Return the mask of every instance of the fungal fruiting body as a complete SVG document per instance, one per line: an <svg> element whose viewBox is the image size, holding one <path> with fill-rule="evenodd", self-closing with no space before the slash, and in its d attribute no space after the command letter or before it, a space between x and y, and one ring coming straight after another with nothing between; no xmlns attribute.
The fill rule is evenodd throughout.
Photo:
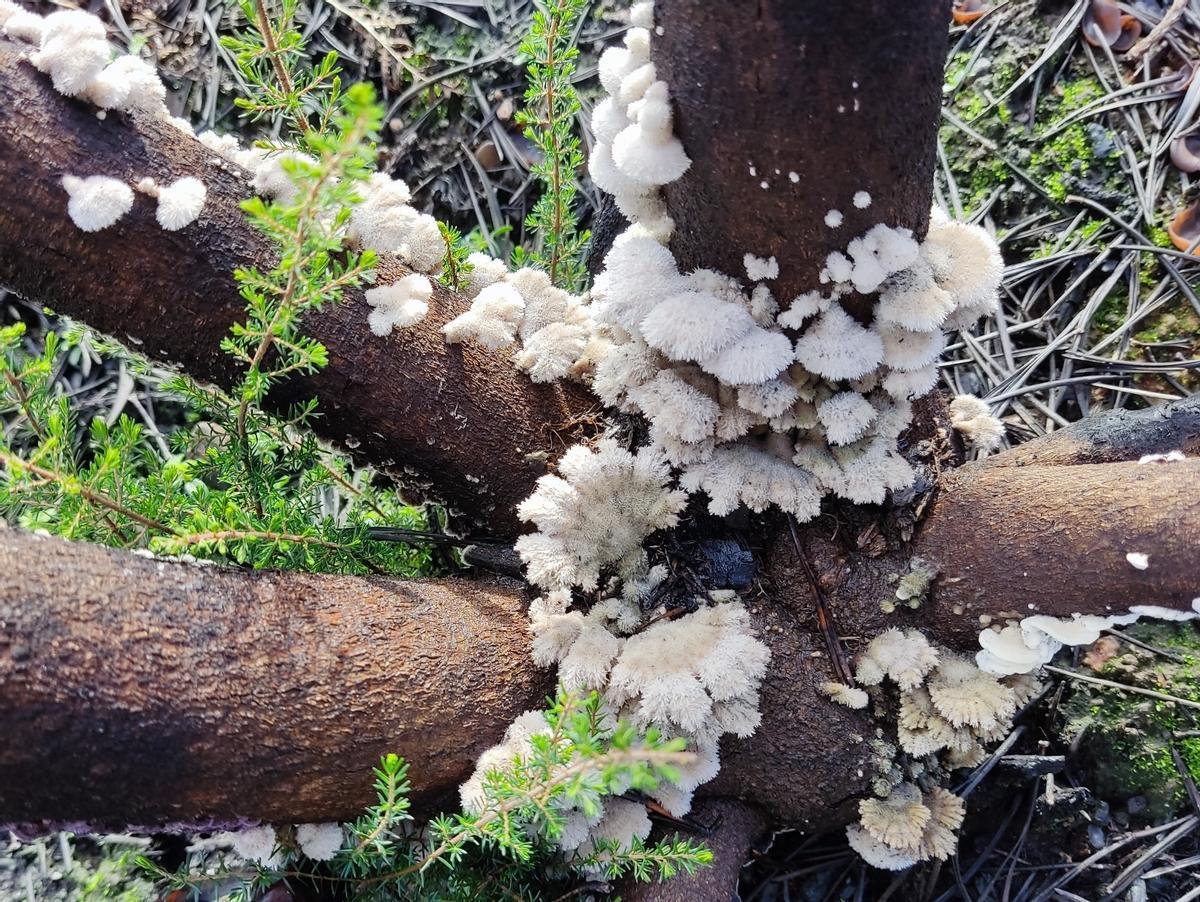
<svg viewBox="0 0 1200 902"><path fill-rule="evenodd" d="M350 211L349 237L360 246L383 254L394 253L405 263L420 273L433 274L440 268L445 252L445 246L436 220L428 214L420 212L409 204L411 193L405 182L378 172L370 178L363 190L363 200Z"/></svg>
<svg viewBox="0 0 1200 902"><path fill-rule="evenodd" d="M856 660L856 678L875 702L875 712L894 705L897 713L891 723L880 722L881 728L895 728L895 742L876 742L874 796L859 803L860 820L846 829L850 845L873 867L898 870L929 859L944 860L954 852L964 812L963 801L938 784L947 781L951 770L979 765L985 755L985 745L1000 741L1010 730L1017 707L1028 702L1041 688L1029 677L1000 677L985 672L971 660L933 646L915 630L890 629L874 638ZM836 700L847 690L838 684L828 684L824 690Z"/></svg>
<svg viewBox="0 0 1200 902"><path fill-rule="evenodd" d="M158 204L156 211L156 219L162 228L169 231L176 231L194 222L202 210L207 194L206 186L198 179L190 176L179 179L168 185L157 189Z"/></svg>
<svg viewBox="0 0 1200 902"><path fill-rule="evenodd" d="M970 446L985 453L993 451L1003 442L1005 433L1002 421L992 415L987 404L974 395L957 395L951 402L949 407L952 427L961 433Z"/></svg>
<svg viewBox="0 0 1200 902"><path fill-rule="evenodd" d="M833 701L852 709L861 709L866 708L869 702L869 695L862 689L837 682L827 682L821 685L821 690Z"/></svg>
<svg viewBox="0 0 1200 902"><path fill-rule="evenodd" d="M484 810L489 801L484 788L484 779L489 771L506 766L517 756L528 752L531 738L536 734L548 732L549 728L541 712L535 711L525 711L510 725L500 743L483 752L478 760L473 775L460 786L459 794L463 810L470 814L478 814Z"/></svg>
<svg viewBox="0 0 1200 902"><path fill-rule="evenodd" d="M29 56L30 61L37 69L50 75L56 90L70 96L78 96L84 93L109 62L111 51L107 43L105 26L97 17L79 10L61 10L46 17L43 23L38 50Z"/></svg>
<svg viewBox="0 0 1200 902"><path fill-rule="evenodd" d="M99 72L85 90L84 97L103 109L115 109L127 112L141 111L163 119L169 117L165 101L166 90L154 67L149 63L132 54L118 57Z"/></svg>
<svg viewBox="0 0 1200 902"><path fill-rule="evenodd" d="M963 329L995 310L1002 267L995 243L981 228L954 223L938 212L923 242L907 229L876 223L826 258L818 290L794 298L776 297L773 283L786 261L754 248L738 249L748 281L708 269L683 271L667 246L674 228L659 189L685 173L691 162L673 133L670 92L650 58L652 6L638 3L622 45L604 51L598 73L606 95L594 108L589 172L632 224L614 240L586 297L569 297L536 271L503 272L485 257L478 281L469 281L470 308L443 327L447 340L512 350L514 362L536 380L582 377L606 406L646 418L649 443L631 453L611 438L570 449L517 512L536 528L516 543L529 581L547 593L529 608L535 662L557 668L564 685L599 692L613 715L690 740L700 757L678 785L659 787L657 800L676 817L687 812L694 789L718 770L717 742L724 733L747 736L758 726L758 689L769 659L740 602L697 600L697 609L670 620L641 609L656 575L643 544L654 531L673 526L689 495L704 494L713 515L777 507L804 521L816 516L827 493L858 503L877 503L914 482L915 472L896 447L912 417L912 400L933 389L947 329ZM968 661L970 672L913 632L890 631L872 644L859 662L858 685L826 684L824 692L842 704L862 709L883 686L910 697L916 720L905 735L912 745L961 763L982 752L981 737L1001 724L1012 692ZM857 829L863 845L894 862L946 856L952 851L962 803L935 788L927 791L896 790L922 825L900 835L872 820ZM608 811L600 815L568 814L563 846L584 849ZM645 812L612 803L622 838L639 835ZM842 299L853 293L876 298L868 315L852 317ZM961 702L977 689L998 706L995 715ZM861 192L837 201L865 211L872 199ZM590 605L572 609L573 592L590 594ZM479 783L472 778L463 800L477 800ZM365 237L387 218L373 211L377 223L357 229ZM829 211L828 228L843 225L841 213ZM930 700L932 680L947 717ZM408 202L399 190L383 208Z"/></svg>
<svg viewBox="0 0 1200 902"><path fill-rule="evenodd" d="M565 610L569 598L553 593L530 606L535 661L543 667L558 663L560 678L568 688L600 690L607 711L643 730L652 727L667 737L685 737L698 759L682 771L680 781L660 787L650 794L675 816L683 816L690 807L693 791L719 771L717 742L724 733L748 737L759 724L759 688L769 660L769 649L751 633L748 612L739 601L711 603L698 598L699 609L670 621L639 609L638 587L627 584L627 596L611 598L594 605L587 614ZM664 574L651 574L649 586Z"/></svg>
<svg viewBox="0 0 1200 902"><path fill-rule="evenodd" d="M313 861L327 861L334 857L343 844L343 834L341 826L336 823L301 824L297 826L295 834L296 841L304 855Z"/></svg>
<svg viewBox="0 0 1200 902"><path fill-rule="evenodd" d="M315 165L315 161L307 155L297 151L282 150L265 153L257 163L251 166L253 176L250 185L256 194L287 204L292 203L299 194L299 188L292 176L292 170L306 165L310 167Z"/></svg>
<svg viewBox="0 0 1200 902"><path fill-rule="evenodd" d="M753 282L777 278L779 274L779 265L775 257L764 259L748 253L744 256L744 264L748 278Z"/></svg>
<svg viewBox="0 0 1200 902"><path fill-rule="evenodd" d="M368 318L369 327L376 336L387 336L395 328L408 328L421 321L429 311L428 303L433 291L432 283L426 276L419 274L410 274L391 284L367 289L364 294L367 301L374 308Z"/></svg>
<svg viewBox="0 0 1200 902"><path fill-rule="evenodd" d="M1074 615L1069 618L1057 618L1044 615L1034 615L996 629L985 629L978 635L981 649L975 656L980 669L992 674L1007 675L1035 673L1063 647L1089 645L1098 638L1102 630L1135 622L1141 617L1152 617L1171 620L1190 620L1200 617L1200 599L1193 600L1192 611L1149 605L1132 605L1127 613L1107 615Z"/></svg>
<svg viewBox="0 0 1200 902"><path fill-rule="evenodd" d="M60 182L68 195L68 214L75 225L83 231L90 232L100 231L114 224L131 209L133 202L133 193L129 186L114 178L96 175L83 178L72 175L65 175Z"/></svg>
<svg viewBox="0 0 1200 902"><path fill-rule="evenodd" d="M270 824L234 831L230 831L217 834L205 845L230 847L236 855L246 861L256 863L266 867L276 867L281 864L283 858L279 851L275 829Z"/></svg>
<svg viewBox="0 0 1200 902"><path fill-rule="evenodd" d="M558 463L558 473L540 477L535 492L517 508L521 519L535 524L540 531L521 537L515 546L527 568L527 579L547 590L577 586L591 590L598 586L601 568L609 567L626 579L640 576L647 568L643 540L656 530L674 526L686 500L684 494L667 486L669 472L664 458L648 448L635 455L624 450L612 439L603 439L594 451L584 446L573 446Z"/></svg>

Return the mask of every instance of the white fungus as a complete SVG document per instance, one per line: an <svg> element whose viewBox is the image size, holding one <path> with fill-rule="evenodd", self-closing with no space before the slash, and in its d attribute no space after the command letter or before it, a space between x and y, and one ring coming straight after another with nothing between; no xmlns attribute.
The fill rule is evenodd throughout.
<svg viewBox="0 0 1200 902"><path fill-rule="evenodd" d="M630 21L632 26L647 29L652 28L654 24L654 5L653 0L642 0L633 4L630 10Z"/></svg>
<svg viewBox="0 0 1200 902"><path fill-rule="evenodd" d="M939 329L915 332L889 323L879 323L874 327L882 339L884 350L883 362L890 368L907 372L916 371L935 364L939 359L945 347L945 334Z"/></svg>
<svg viewBox="0 0 1200 902"><path fill-rule="evenodd" d="M410 274L391 284L367 289L364 293L365 299L374 309L368 318L369 326L374 334L382 337L390 334L393 329L410 327L423 320L428 312L433 286L426 276L419 274Z"/></svg>
<svg viewBox="0 0 1200 902"><path fill-rule="evenodd" d="M717 741L725 731L747 736L758 725L757 690L767 650L750 635L744 608L730 600L671 621L657 620L638 605L653 574L643 543L653 531L673 525L690 494L705 494L713 515L778 507L805 521L819 515L822 496L829 492L856 503L872 504L913 483L915 472L896 447L913 414L909 400L933 389L947 329L967 327L995 307L999 255L990 236L937 215L923 244L909 230L878 223L826 258L819 291L793 298L784 311L764 281L779 278L779 258L742 257L749 289L732 276L703 268L683 274L668 246L674 226L658 188L682 176L691 163L672 131L670 92L650 60L652 7L638 4L623 46L607 49L598 64L606 96L594 108L590 169L595 185L612 194L631 226L616 238L587 297L573 298L530 269L508 275L486 257L478 281L468 281L473 308L445 327L448 341L475 340L493 347L514 346L513 360L536 379L585 378L605 406L646 417L650 444L633 454L606 438L594 450L573 447L518 510L537 530L517 542L530 582L551 591L529 607L535 661L557 667L564 684L600 691L613 714L687 738L700 757L679 786L664 785L652 795L674 816L686 814L695 788L718 772ZM914 755L940 754L946 767L980 760L986 724L997 730L1018 694L970 662L939 653L916 631L890 630L872 642L856 664L862 685L895 684L909 718L898 741ZM859 825L851 837L879 861L912 863L952 853L962 803L940 790L920 791L914 786L896 792L923 823L899 835L866 819L905 849L893 848ZM591 812L566 811L562 848L584 850L610 813L629 837L642 828L645 810L625 802ZM861 688L831 683L824 691L844 704L863 707L871 700ZM605 592L586 612L569 610L571 589ZM862 322L850 316L837 299L854 292L864 296ZM392 226L390 213L358 230L364 234ZM408 207L406 189L386 203L367 208ZM479 797L479 778L489 751L463 800ZM828 228L844 224L840 210L828 211ZM853 198L857 210L871 205L866 191ZM764 178L749 160L751 179ZM676 490L669 467L680 469Z"/></svg>
<svg viewBox="0 0 1200 902"><path fill-rule="evenodd" d="M343 833L340 824L328 823L302 824L297 826L295 835L297 843L305 856L314 861L324 861L331 860L343 845Z"/></svg>
<svg viewBox="0 0 1200 902"><path fill-rule="evenodd" d="M847 247L847 254L854 264L849 278L857 292L869 295L879 289L887 277L904 270L913 265L920 257L920 246L915 240L910 230L878 224L859 237L852 240Z"/></svg>
<svg viewBox="0 0 1200 902"><path fill-rule="evenodd" d="M888 846L874 837L859 825L855 824L845 828L850 847L868 864L876 868L895 871L905 870L919 862L915 853L901 851Z"/></svg>
<svg viewBox="0 0 1200 902"><path fill-rule="evenodd" d="M933 389L937 381L937 368L933 365L912 371L892 370L883 379L882 386L886 392L898 401L910 400L921 397Z"/></svg>
<svg viewBox="0 0 1200 902"><path fill-rule="evenodd" d="M518 538L516 549L527 568L528 581L548 589L578 586L590 590L598 585L601 568L611 567L622 577L637 576L646 570L646 556L641 544L652 532L675 525L686 500L684 493L667 488L668 466L660 456L644 449L634 456L610 439L602 439L594 451L580 444L569 449L558 463L558 475L548 474L539 478L535 492L518 506L518 517L536 525L539 531Z"/></svg>
<svg viewBox="0 0 1200 902"><path fill-rule="evenodd" d="M483 289L504 279L508 272L507 266L503 262L481 252L474 252L467 256L467 262L471 268L466 274L463 294L467 297L472 299L478 295Z"/></svg>
<svg viewBox="0 0 1200 902"><path fill-rule="evenodd" d="M477 760L475 770L470 778L459 787L460 800L464 812L468 814L478 814L483 811L489 801L484 784L485 778L489 772L505 768L519 755L526 755L531 747L531 739L536 734L548 732L549 728L542 713L538 711L525 711L507 729L501 742L483 752Z"/></svg>
<svg viewBox="0 0 1200 902"><path fill-rule="evenodd" d="M805 332L795 344L795 359L809 371L831 380L854 379L865 375L875 369L884 359L884 347L880 336L859 324L837 304L832 304Z"/></svg>
<svg viewBox="0 0 1200 902"><path fill-rule="evenodd" d="M729 515L741 505L760 513L773 505L793 515L803 523L819 514L821 494L818 483L812 474L773 453L743 444L719 446L702 460L688 463L679 484L689 492L704 492L709 498L708 511L719 516Z"/></svg>
<svg viewBox="0 0 1200 902"><path fill-rule="evenodd" d="M1003 422L991 414L989 406L983 401L972 395L964 394L954 397L949 406L951 422L954 429L960 432L971 447L986 453L996 450L1004 440L1005 431Z"/></svg>
<svg viewBox="0 0 1200 902"><path fill-rule="evenodd" d="M779 265L776 258L772 256L768 259L763 259L747 252L744 256L744 265L749 279L753 282L776 279L779 275Z"/></svg>
<svg viewBox="0 0 1200 902"><path fill-rule="evenodd" d="M717 403L683 379L676 371L664 369L640 386L630 387L627 397L659 428L685 442L700 442L713 434L721 410Z"/></svg>
<svg viewBox="0 0 1200 902"><path fill-rule="evenodd" d="M517 331L523 318L525 303L519 293L509 284L501 282L484 287L475 298L469 310L445 324L441 329L449 343L472 341L492 349L497 349L515 343Z"/></svg>
<svg viewBox="0 0 1200 902"><path fill-rule="evenodd" d="M116 179L99 175L82 178L72 175L64 175L60 182L69 195L68 214L76 226L86 232L95 232L111 226L132 209L133 193L129 186Z"/></svg>
<svg viewBox="0 0 1200 902"><path fill-rule="evenodd" d="M827 440L836 445L845 445L856 441L864 435L876 416L876 410L864 396L855 391L845 391L833 395L817 406L818 417L825 430Z"/></svg>
<svg viewBox="0 0 1200 902"><path fill-rule="evenodd" d="M1146 570L1149 566L1149 555L1143 552L1128 552L1125 556L1129 564L1136 569L1141 570Z"/></svg>
<svg viewBox="0 0 1200 902"><path fill-rule="evenodd" d="M930 263L938 284L952 297L955 309L945 322L950 329L968 329L980 317L992 314L998 307L998 290L1003 274L1003 261L995 240L982 227L964 223L945 221L932 224L922 254Z"/></svg>
<svg viewBox="0 0 1200 902"><path fill-rule="evenodd" d="M243 860L256 863L266 867L278 866L283 857L278 853L275 829L269 825L261 826L217 834L211 839L214 845L231 847L234 853Z"/></svg>
<svg viewBox="0 0 1200 902"><path fill-rule="evenodd" d="M976 654L976 663L981 670L996 675L1027 673L1034 671L1050 660L1060 645L1045 634L1024 633L1019 626L1009 625L998 631L988 629L981 632L979 639L982 650Z"/></svg>
<svg viewBox="0 0 1200 902"><path fill-rule="evenodd" d="M673 620L660 620L627 640L612 669L606 700L638 727L654 726L671 736L681 731L702 741L715 741L723 731L746 737L758 724L758 689L771 654L749 631L749 614L741 603L714 604Z"/></svg>
<svg viewBox="0 0 1200 902"><path fill-rule="evenodd" d="M19 8L15 11L9 11L4 20L3 31L5 35L14 39L36 44L40 43L44 31L45 23L44 18L34 13Z"/></svg>
<svg viewBox="0 0 1200 902"><path fill-rule="evenodd" d="M162 228L169 231L176 231L190 224L198 218L206 199L207 189L203 182L194 177L188 176L179 179L168 185L157 187L157 200L156 219Z"/></svg>
<svg viewBox="0 0 1200 902"><path fill-rule="evenodd" d="M362 247L374 250L380 254L393 253L418 272L432 273L439 269L445 253L445 247L436 219L410 206L411 193L405 182L377 172L370 178L362 193L364 199L351 210L348 236ZM256 186L273 174L269 169L256 177Z"/></svg>
<svg viewBox="0 0 1200 902"><path fill-rule="evenodd" d="M793 359L794 353L791 341L783 333L754 328L725 348L700 362L703 369L729 385L759 384L773 379L786 369Z"/></svg>
<svg viewBox="0 0 1200 902"><path fill-rule="evenodd" d="M886 675L903 690L914 689L938 663L938 654L921 633L912 629L902 631L896 628L891 628L875 637L860 657L857 665L856 678L865 685L877 685Z"/></svg>
<svg viewBox="0 0 1200 902"><path fill-rule="evenodd" d="M97 17L80 10L62 10L49 15L43 21L38 51L30 55L29 60L37 69L50 75L56 90L69 96L82 95L111 59L111 50L107 44L105 27Z"/></svg>
<svg viewBox="0 0 1200 902"><path fill-rule="evenodd" d="M744 306L723 301L710 295L692 291L672 296L657 304L641 322L641 332L645 341L674 360L687 361L701 361L716 354L755 328L753 317Z"/></svg>
<svg viewBox="0 0 1200 902"><path fill-rule="evenodd" d="M611 146L612 158L620 172L640 186L652 187L664 185L677 179L689 168L691 163L680 143L671 133L671 110L667 87L664 82L656 81L646 87L633 122L618 134ZM623 81L622 88L629 88Z"/></svg>
<svg viewBox="0 0 1200 902"><path fill-rule="evenodd" d="M517 368L530 376L531 380L537 383L552 382L567 376L575 363L583 356L589 340L588 330L581 325L564 322L551 322L523 340L521 350L513 358Z"/></svg>
<svg viewBox="0 0 1200 902"><path fill-rule="evenodd" d="M821 685L821 689L832 701L852 709L865 709L869 702L869 695L862 689L837 682L827 682Z"/></svg>
<svg viewBox="0 0 1200 902"><path fill-rule="evenodd" d="M96 75L84 92L86 99L103 109L116 109L128 112L140 111L150 113L164 119L169 116L165 102L166 90L155 68L148 62L132 54L117 57Z"/></svg>
<svg viewBox="0 0 1200 902"><path fill-rule="evenodd" d="M1144 455L1138 460L1138 464L1170 463L1183 461L1187 459L1185 454L1179 450L1173 450L1167 453L1149 454Z"/></svg>
<svg viewBox="0 0 1200 902"><path fill-rule="evenodd" d="M954 309L954 297L937 283L932 268L922 259L913 266L891 276L883 285L875 315L880 321L918 332L930 331L940 329Z"/></svg>
<svg viewBox="0 0 1200 902"><path fill-rule="evenodd" d="M288 170L291 166L311 165L314 161L306 155L296 151L285 150L271 153L265 156L254 166L251 186L255 192L261 196L273 199L285 204L293 202L298 195L299 189Z"/></svg>

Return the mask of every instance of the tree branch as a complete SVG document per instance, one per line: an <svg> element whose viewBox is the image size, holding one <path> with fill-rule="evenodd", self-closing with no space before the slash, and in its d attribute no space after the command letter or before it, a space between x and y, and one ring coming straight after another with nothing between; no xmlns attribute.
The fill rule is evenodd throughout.
<svg viewBox="0 0 1200 902"><path fill-rule="evenodd" d="M670 245L684 270L704 266L743 277L745 253L777 258L781 275L769 284L783 309L802 292L822 289L818 277L827 256L878 223L910 228L922 238L929 222L950 0L842 0L836 3L759 0L755 4L699 0L659 0L654 10L663 35L654 38L654 62L671 89L677 113L675 129L693 162L688 172L664 192L677 229ZM830 209L843 213L841 227L831 228L823 220ZM871 195L870 207L856 208L853 197L862 190ZM869 317L870 303L862 299L850 309Z"/></svg>
<svg viewBox="0 0 1200 902"><path fill-rule="evenodd" d="M0 822L84 822L93 828L250 820L301 822L353 819L372 800L371 768L386 751L409 759L417 806L458 806L454 791L517 714L540 706L552 687L552 675L531 665L522 591L515 583L404 580L247 571L147 559L125 552L0 529L0 719L6 726L0 745Z"/></svg>
<svg viewBox="0 0 1200 902"><path fill-rule="evenodd" d="M549 675L531 666L519 593L505 587L255 572L157 562L118 552L4 531L0 537L0 715L8 727L0 755L0 821L81 820L108 824L246 818L295 822L348 816L368 800L368 767L383 750L409 756L422 802L446 796L517 713L537 704L548 689ZM1029 614L1114 613L1139 603L1189 609L1195 593L1196 529L1200 522L1200 460L1160 465L1116 464L1017 468L970 466L949 474L912 548L940 571L932 596L919 610L883 615L879 603L894 592L894 576L906 567L907 549L885 556L835 555L811 540L808 548L851 648L888 626L912 624L950 646L975 650L981 614L996 620ZM762 688L763 723L753 737L724 744L722 773L704 792L751 802L776 822L828 827L846 818L851 800L865 789L870 721L861 713L831 704L818 689L832 674L816 625L811 588L786 540L777 544L771 574L770 600L752 605L756 629L772 648L772 664ZM1150 568L1137 570L1124 557L1129 550L1148 553Z"/></svg>
<svg viewBox="0 0 1200 902"><path fill-rule="evenodd" d="M697 871L693 876L680 875L664 883L639 884L627 880L618 890L621 899L630 902L728 902L737 898L738 881L742 867L749 857L751 846L769 828L766 819L753 808L736 801L714 798L699 802L688 818L712 830L701 837L713 852L713 866Z"/></svg>
<svg viewBox="0 0 1200 902"><path fill-rule="evenodd" d="M1190 456L1200 455L1200 394L1139 410L1116 410L1101 416L1089 417L985 460L988 466L1043 466L1104 463L1135 460L1145 455L1166 453L1176 449Z"/></svg>
<svg viewBox="0 0 1200 902"><path fill-rule="evenodd" d="M1036 613L1067 617L1073 613L1122 613L1132 605L1156 605L1189 611L1200 590L1197 574L1200 563L1200 459L1164 464L1119 463L1013 467L970 465L943 476L938 495L913 543L912 552L933 564L939 573L931 599L920 616L941 639L968 639L979 633L979 615L1024 617ZM1149 567L1136 569L1125 557L1130 552L1149 554Z"/></svg>
<svg viewBox="0 0 1200 902"><path fill-rule="evenodd" d="M235 379L234 367L218 346L231 324L245 317L232 272L238 266L269 266L272 252L264 238L249 226L237 205L247 194L247 173L162 121L112 112L99 121L94 107L56 94L47 78L22 59L23 46L0 39L0 279L0 285L121 339L151 358L177 364L194 377L228 387ZM519 532L513 509L544 470L544 452L562 448L553 427L590 408L592 401L578 386L536 386L516 372L503 354L445 343L439 327L462 310L467 302L451 292L437 289L423 323L380 339L367 326L368 306L359 290L305 319L305 332L328 347L329 366L313 376L294 378L271 395L278 407L315 396L321 403L316 429L324 437L352 449L358 459L396 474L500 535ZM175 233L156 225L153 200L138 195L131 213L101 233L83 233L71 223L60 179L66 173L110 175L131 184L148 175L165 184L188 174L202 179L209 192L199 221ZM406 272L391 260L380 264L379 282L390 282Z"/></svg>

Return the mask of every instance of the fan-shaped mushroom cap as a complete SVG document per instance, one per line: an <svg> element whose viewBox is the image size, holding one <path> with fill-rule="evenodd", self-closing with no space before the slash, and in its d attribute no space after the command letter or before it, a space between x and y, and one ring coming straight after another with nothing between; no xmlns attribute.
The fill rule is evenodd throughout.
<svg viewBox="0 0 1200 902"><path fill-rule="evenodd" d="M894 871L900 871L915 865L918 859L916 855L894 849L876 839L869 833L857 825L851 825L846 828L847 838L851 847L872 867Z"/></svg>
<svg viewBox="0 0 1200 902"><path fill-rule="evenodd" d="M1082 19L1081 30L1086 41L1095 47L1112 46L1121 36L1122 26L1120 9L1113 0L1092 0Z"/></svg>
<svg viewBox="0 0 1200 902"><path fill-rule="evenodd" d="M1179 211L1169 224L1167 230L1172 242L1179 250L1200 256L1200 207L1200 202L1196 202Z"/></svg>
<svg viewBox="0 0 1200 902"><path fill-rule="evenodd" d="M688 291L668 297L652 309L641 322L641 332L647 343L676 360L700 361L717 353L756 327L755 323L744 306L727 302L703 292Z"/></svg>
<svg viewBox="0 0 1200 902"><path fill-rule="evenodd" d="M1124 53L1131 49L1135 42L1141 37L1143 27L1139 19L1127 14L1120 17L1120 32L1116 40L1112 43L1111 48L1114 53Z"/></svg>
<svg viewBox="0 0 1200 902"><path fill-rule="evenodd" d="M1170 147L1170 157L1173 164L1183 172L1192 173L1200 171L1200 134L1181 135L1173 140Z"/></svg>
<svg viewBox="0 0 1200 902"><path fill-rule="evenodd" d="M965 805L960 797L940 787L935 787L928 793L924 794L923 800L925 805L931 812L932 816L922 836L918 851L919 857L923 860L935 859L946 860L957 848L957 831L963 821L965 813Z"/></svg>
<svg viewBox="0 0 1200 902"><path fill-rule="evenodd" d="M1072 646L1089 645L1098 639L1101 631L1113 625L1114 619L1093 615L1076 615L1069 619L1052 617L1047 615L1035 615L1022 620L1021 625L1023 631L1044 633L1059 643Z"/></svg>
<svg viewBox="0 0 1200 902"><path fill-rule="evenodd" d="M893 789L886 799L871 798L862 800L859 804L860 822L871 836L893 848L905 851L915 851L920 843L926 826L933 814L924 804L921 792L915 784L903 783Z"/></svg>
<svg viewBox="0 0 1200 902"><path fill-rule="evenodd" d="M1045 642L1037 642L1033 635L1026 636L1019 626L1008 626L998 632L990 629L982 631L979 638L982 649L976 656L976 664L985 672L1000 676L1031 672L1050 660L1058 648L1058 644L1047 637Z"/></svg>
<svg viewBox="0 0 1200 902"><path fill-rule="evenodd" d="M953 21L957 24L970 24L983 16L989 11L989 7L981 0L956 0L952 13Z"/></svg>

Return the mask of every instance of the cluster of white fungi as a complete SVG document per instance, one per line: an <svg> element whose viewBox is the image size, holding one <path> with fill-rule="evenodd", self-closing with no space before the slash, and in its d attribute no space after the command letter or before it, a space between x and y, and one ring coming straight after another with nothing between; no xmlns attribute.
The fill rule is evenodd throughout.
<svg viewBox="0 0 1200 902"><path fill-rule="evenodd" d="M567 688L599 691L607 714L687 740L696 761L654 798L675 817L687 814L695 789L717 775L722 735L749 736L759 724L759 687L769 663L768 649L752 632L748 610L732 591L711 591L674 619L644 603L667 571L651 564L643 543L654 532L673 527L691 495L703 495L714 515L776 507L805 522L818 514L824 495L873 504L910 485L915 474L896 446L912 415L911 401L933 389L947 334L995 311L1002 264L996 244L982 228L950 221L936 209L926 238L881 222L828 256L819 278L824 290L781 300L771 290L780 264L745 248L745 278L706 269L681 272L667 245L674 228L659 189L682 176L692 164L673 131L670 92L651 59L653 4L638 2L622 45L605 50L598 68L606 96L594 109L590 175L616 202L631 224L615 241L589 294L575 297L553 285L546 274L473 253L465 291L471 307L443 327L446 340L511 350L514 365L538 382L580 379L610 408L646 418L650 443L632 452L612 437L568 450L517 512L537 528L517 543L530 582L543 592L529 610L536 663L556 667ZM953 853L964 804L944 787L951 769L977 765L1038 687L1032 674L1064 644L1092 642L1103 628L1145 615L1196 616L1148 606L1114 617L1030 618L982 632L976 661L930 645L919 632L892 629L875 638L857 659L856 686L829 682L823 689L833 701L877 714L875 796L863 801L848 839L866 860L877 867L900 868ZM0 30L33 46L28 58L61 92L109 111L155 116L190 134L190 124L169 114L155 67L132 55L113 57L102 21L81 11L60 11L43 18L0 0ZM446 251L436 220L412 206L405 182L376 173L348 221L346 242L396 257L415 272L367 291L370 331L381 338L424 319ZM156 220L167 231L185 228L200 216L207 190L194 175L159 185L153 178L63 175L69 218L85 232L107 229L131 210L135 191L157 200ZM596 811L568 810L559 846L568 854L586 854L599 840L635 841L651 831L644 805L614 796ZM250 170L254 192L285 201L295 193L286 162L295 150L250 148L210 131L197 138L220 158ZM548 728L539 714L528 711L482 759L460 794L466 811L484 806L483 773L527 752L532 736ZM987 453L1003 440L1003 427L981 400L962 395L951 403L952 423L973 446ZM206 841L233 844L244 857L267 862L278 852L273 829L264 826ZM296 837L310 858L330 858L342 842L338 825L301 825ZM841 301L849 294L876 297L869 324L849 315ZM862 190L844 201L866 210L872 199ZM836 208L823 217L827 228L840 228L844 219Z"/></svg>

